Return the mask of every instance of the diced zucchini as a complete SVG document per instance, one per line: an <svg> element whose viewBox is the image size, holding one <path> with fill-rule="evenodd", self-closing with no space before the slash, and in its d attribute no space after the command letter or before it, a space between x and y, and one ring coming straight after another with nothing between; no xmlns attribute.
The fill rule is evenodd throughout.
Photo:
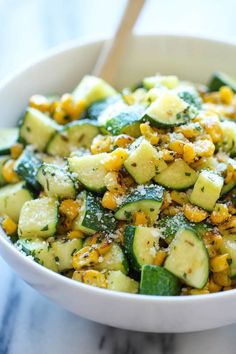
<svg viewBox="0 0 236 354"><path fill-rule="evenodd" d="M198 93L194 87L187 87L179 90L178 94L181 99L191 106L196 108L196 110L195 112L197 113L199 109L200 109L202 105L202 101Z"/></svg>
<svg viewBox="0 0 236 354"><path fill-rule="evenodd" d="M144 119L150 121L150 123L158 127L163 128L167 128L180 125L186 123L190 118L188 113L188 109L189 105L176 94L168 91L158 97L147 109L144 114Z"/></svg>
<svg viewBox="0 0 236 354"><path fill-rule="evenodd" d="M4 186L7 183L4 178L2 172L3 167L5 163L9 158L10 160L10 155L6 155L8 156L1 156L0 159L0 187Z"/></svg>
<svg viewBox="0 0 236 354"><path fill-rule="evenodd" d="M58 201L53 198L43 197L43 198L32 200L25 203L21 209L18 227L18 233L19 237L24 238L31 238L33 239L38 237L47 238L54 235L56 231L58 220Z"/></svg>
<svg viewBox="0 0 236 354"><path fill-rule="evenodd" d="M197 178L197 174L185 161L181 159L177 159L166 168L155 176L154 179L155 182L165 187L178 190L185 189L191 187L196 182Z"/></svg>
<svg viewBox="0 0 236 354"><path fill-rule="evenodd" d="M139 105L132 105L130 106L123 104L118 103L117 105L114 105L114 110L111 105L99 118L100 123L105 122L100 126L103 126L107 132L113 135L125 134L136 137L140 136L140 124L142 119L143 113L144 108Z"/></svg>
<svg viewBox="0 0 236 354"><path fill-rule="evenodd" d="M0 134L0 155L2 155L9 154L10 152L11 147L17 142L19 134L19 132L18 128L4 128L6 129L1 129Z"/></svg>
<svg viewBox="0 0 236 354"><path fill-rule="evenodd" d="M122 272L118 270L116 271L109 271L107 275L107 288L110 290L122 292L133 293L138 293L139 284L138 282L122 273Z"/></svg>
<svg viewBox="0 0 236 354"><path fill-rule="evenodd" d="M88 108L86 113L86 117L93 120L97 120L100 115L110 106L116 102L121 99L121 97L120 95L116 95L102 100L97 101L91 104Z"/></svg>
<svg viewBox="0 0 236 354"><path fill-rule="evenodd" d="M224 121L220 123L220 126L222 130L223 134L223 141L220 145L223 151L230 153L231 156L235 156L236 154L236 123L232 121Z"/></svg>
<svg viewBox="0 0 236 354"><path fill-rule="evenodd" d="M35 154L32 149L26 148L22 153L15 163L14 168L14 169L19 176L29 184L32 188L36 190L40 190L40 186L37 180L36 179L36 175L40 166L41 166L41 162L40 160Z"/></svg>
<svg viewBox="0 0 236 354"><path fill-rule="evenodd" d="M236 236L235 234L232 234L228 235L224 235L223 239L223 243L221 247L221 252L224 253L228 253L229 256L231 260L230 266L230 277L235 278L236 276Z"/></svg>
<svg viewBox="0 0 236 354"><path fill-rule="evenodd" d="M72 122L64 126L60 131L55 134L49 142L46 149L49 154L54 156L58 156L65 157L71 155L69 154L79 148L90 148L91 143L93 139L99 132L97 125L97 123L91 120L84 119L78 121Z"/></svg>
<svg viewBox="0 0 236 354"><path fill-rule="evenodd" d="M190 196L190 199L191 203L203 208L204 209L208 211L212 211L213 210L217 200L219 199L224 182L224 179L220 176L211 171L202 171L199 175L195 184L192 192Z"/></svg>
<svg viewBox="0 0 236 354"><path fill-rule="evenodd" d="M47 144L51 138L55 133L60 128L58 124L47 115L34 108L28 108L21 123L19 134L21 140L28 144L31 144L35 146L37 150L42 151L45 149Z"/></svg>
<svg viewBox="0 0 236 354"><path fill-rule="evenodd" d="M16 222L18 222L19 217L21 210L21 209L25 202L30 201L32 200L32 196L31 192L27 189L25 182L18 182L20 183L5 186L0 189L0 214L6 214Z"/></svg>
<svg viewBox="0 0 236 354"><path fill-rule="evenodd" d="M225 73L221 72L215 72L212 76L208 85L209 91L217 91L223 86L227 86L229 87L234 91L232 92L236 93L236 83L235 79Z"/></svg>
<svg viewBox="0 0 236 354"><path fill-rule="evenodd" d="M32 240L24 239L20 239L17 241L16 246L19 250L23 252L28 256L32 256L36 262L49 269L50 269L55 272L58 272L58 266L56 262L54 252L50 245L47 241L40 239L35 238L37 239Z"/></svg>
<svg viewBox="0 0 236 354"><path fill-rule="evenodd" d="M79 196L82 203L79 215L75 220L73 224L73 230L80 230L86 234L93 234L99 231L113 232L116 228L116 222L114 217L112 213L108 211L101 206L101 201L99 197L94 195L90 192L83 191Z"/></svg>
<svg viewBox="0 0 236 354"><path fill-rule="evenodd" d="M133 269L138 272L139 272L144 264L153 264L154 259L158 248L158 244L160 233L158 229L147 227L135 226L127 226L125 230L124 243L125 251Z"/></svg>
<svg viewBox="0 0 236 354"><path fill-rule="evenodd" d="M119 245L115 243L112 243L111 249L106 253L102 256L102 261L94 265L94 269L99 270L99 271L106 270L111 271L109 270L121 271L122 273L127 274L128 272L128 264L125 256L123 251Z"/></svg>
<svg viewBox="0 0 236 354"><path fill-rule="evenodd" d="M138 184L144 184L150 181L155 175L157 170L161 171L167 167L167 164L160 158L158 153L156 149L145 139L141 137L133 143L130 148L129 155L127 159L124 164L125 168Z"/></svg>
<svg viewBox="0 0 236 354"><path fill-rule="evenodd" d="M156 76L146 77L143 80L143 86L148 90L149 90L154 87L159 87L163 86L169 89L173 89L177 87L179 85L179 81L177 76L172 75L166 76L158 75L154 75Z"/></svg>
<svg viewBox="0 0 236 354"><path fill-rule="evenodd" d="M75 101L84 100L85 100L87 107L91 104L96 101L105 99L111 96L117 95L117 92L107 83L103 80L94 76L87 75L83 77L83 78L79 84L75 89L73 92L73 97Z"/></svg>
<svg viewBox="0 0 236 354"><path fill-rule="evenodd" d="M159 220L158 225L159 230L161 234L161 237L165 239L165 240L169 245L174 238L179 229L183 227L190 227L196 232L199 237L203 237L210 229L210 225L203 223L195 223L191 222L185 218L183 214L179 213L174 216L167 216Z"/></svg>
<svg viewBox="0 0 236 354"><path fill-rule="evenodd" d="M142 269L140 287L140 294L150 295L169 296L174 296L180 293L181 284L178 278L173 274L164 268L159 266L151 265L143 265Z"/></svg>
<svg viewBox="0 0 236 354"><path fill-rule="evenodd" d="M42 187L47 196L51 197L62 198L60 199L67 198L75 198L76 194L76 190L74 182L70 175L63 167L59 167L55 165L51 164L47 164L43 163L39 169L36 177L38 182Z"/></svg>
<svg viewBox="0 0 236 354"><path fill-rule="evenodd" d="M54 252L55 260L57 264L59 272L66 271L64 270L72 269L72 257L75 252L82 248L82 239L73 239L69 240L61 238L57 238L51 245L52 249Z"/></svg>
<svg viewBox="0 0 236 354"><path fill-rule="evenodd" d="M199 238L193 229L186 227L180 228L170 246L169 254L165 262L164 267L179 278L186 284L195 288L200 289L204 287L208 279L209 273L209 266L208 253L204 244L203 240Z"/></svg>
<svg viewBox="0 0 236 354"><path fill-rule="evenodd" d="M156 220L160 210L162 204L164 193L164 188L160 186L148 185L150 186L139 186L135 189L126 197L124 199L115 214L115 218L119 220L131 220L134 213L138 211L142 211L148 216L150 225L152 225Z"/></svg>
<svg viewBox="0 0 236 354"><path fill-rule="evenodd" d="M107 171L101 162L108 156L105 152L100 154L85 156L80 156L82 157L75 156L68 158L69 168L72 173L75 174L79 181L83 186L89 190L97 192L103 192L105 189L104 178L107 173Z"/></svg>

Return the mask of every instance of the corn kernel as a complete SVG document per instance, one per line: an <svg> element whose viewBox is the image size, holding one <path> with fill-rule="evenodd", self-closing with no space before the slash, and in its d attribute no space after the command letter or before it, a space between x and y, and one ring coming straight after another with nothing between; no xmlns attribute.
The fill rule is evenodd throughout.
<svg viewBox="0 0 236 354"><path fill-rule="evenodd" d="M109 191L107 191L103 196L102 201L102 205L103 207L108 209L115 210L117 206L117 204L116 199L114 194Z"/></svg>
<svg viewBox="0 0 236 354"><path fill-rule="evenodd" d="M77 252L72 256L72 264L74 269L79 270L84 267L93 265L97 263L99 258L99 254L97 250L91 247L87 246L85 246Z"/></svg>
<svg viewBox="0 0 236 354"><path fill-rule="evenodd" d="M118 148L111 153L110 153L108 157L103 160L103 162L102 162L107 171L119 171L123 165L125 161L128 157L128 153L125 149L121 148Z"/></svg>
<svg viewBox="0 0 236 354"><path fill-rule="evenodd" d="M208 290L209 288L210 293L213 293L221 291L222 287L222 286L215 283L212 277L211 276L208 286Z"/></svg>
<svg viewBox="0 0 236 354"><path fill-rule="evenodd" d="M106 253L110 250L112 243L111 239L110 239L106 237L102 237L100 233L97 233L92 236L86 239L86 245L91 246L92 246L98 251L100 255L102 255Z"/></svg>
<svg viewBox="0 0 236 354"><path fill-rule="evenodd" d="M23 144L17 143L15 144L11 147L11 158L15 160L20 156L24 148Z"/></svg>
<svg viewBox="0 0 236 354"><path fill-rule="evenodd" d="M147 225L148 221L148 219L145 213L140 211L141 212L135 212L134 215L134 222L136 226L140 226L143 225L143 226Z"/></svg>
<svg viewBox="0 0 236 354"><path fill-rule="evenodd" d="M228 220L222 224L218 226L218 227L220 231L223 235L227 235L231 234L236 233L236 216L231 216L229 220Z"/></svg>
<svg viewBox="0 0 236 354"><path fill-rule="evenodd" d="M120 135L116 137L115 137L114 141L114 145L122 148L125 148L131 144L134 140L134 138L128 135L122 134Z"/></svg>
<svg viewBox="0 0 236 354"><path fill-rule="evenodd" d="M227 165L227 170L225 180L225 184L227 184L231 182L234 178L235 171L232 165L230 164Z"/></svg>
<svg viewBox="0 0 236 354"><path fill-rule="evenodd" d="M193 162L194 162L195 156L196 158L196 155L193 144L192 143L188 143L184 145L183 152L183 157L184 161L188 163L189 164Z"/></svg>
<svg viewBox="0 0 236 354"><path fill-rule="evenodd" d="M202 295L209 294L209 290L205 289L191 289L189 292L190 295Z"/></svg>
<svg viewBox="0 0 236 354"><path fill-rule="evenodd" d="M225 286L224 288L223 286L223 291L226 291L231 290L234 288L231 286Z"/></svg>
<svg viewBox="0 0 236 354"><path fill-rule="evenodd" d="M167 252L163 250L158 250L154 259L153 264L156 265L161 266L164 262L164 261L167 256Z"/></svg>
<svg viewBox="0 0 236 354"><path fill-rule="evenodd" d="M194 138L195 138L200 135L201 135L202 131L202 128L200 124L198 123L189 123L191 124L184 125L176 129L177 132L181 132L185 137L189 139Z"/></svg>
<svg viewBox="0 0 236 354"><path fill-rule="evenodd" d="M123 186L121 185L122 181L120 174L118 172L112 171L114 172L109 172L105 175L104 179L104 183L106 187L110 192L118 194L124 194L125 192L125 190Z"/></svg>
<svg viewBox="0 0 236 354"><path fill-rule="evenodd" d="M75 219L76 215L77 217L79 213L80 203L78 200L68 199L66 199L62 201L59 208L59 212L64 215L70 220L71 220Z"/></svg>
<svg viewBox="0 0 236 354"><path fill-rule="evenodd" d="M165 149L162 150L163 155L162 157L164 161L173 161L175 157L175 152Z"/></svg>
<svg viewBox="0 0 236 354"><path fill-rule="evenodd" d="M68 123L68 117L64 111L62 110L60 106L58 106L55 111L53 117L55 121L59 124L63 125L67 123Z"/></svg>
<svg viewBox="0 0 236 354"><path fill-rule="evenodd" d="M73 120L78 119L80 118L82 114L85 110L87 106L87 104L86 100L82 99L78 100L80 101L75 102L74 106L74 110L71 114Z"/></svg>
<svg viewBox="0 0 236 354"><path fill-rule="evenodd" d="M69 115L73 114L74 110L73 98L72 95L65 93L67 94L63 94L60 101L60 105L62 109L65 113Z"/></svg>
<svg viewBox="0 0 236 354"><path fill-rule="evenodd" d="M180 205L184 205L184 204L188 203L188 198L186 193L182 192L174 191L175 190L171 191L170 196L171 196L171 200Z"/></svg>
<svg viewBox="0 0 236 354"><path fill-rule="evenodd" d="M83 282L83 275L84 271L74 271L72 278L74 280L81 282Z"/></svg>
<svg viewBox="0 0 236 354"><path fill-rule="evenodd" d="M170 206L165 209L164 208L163 214L166 215L170 216L174 216L182 212L183 211L182 208L183 207L177 206L172 205Z"/></svg>
<svg viewBox="0 0 236 354"><path fill-rule="evenodd" d="M112 148L112 138L109 136L105 136L100 137L99 135L99 139L94 139L94 140L91 146L91 150L92 154L97 154L106 152L110 152Z"/></svg>
<svg viewBox="0 0 236 354"><path fill-rule="evenodd" d="M232 101L234 95L232 90L227 86L222 86L219 91L220 95L220 98L222 102L223 103L227 105L229 105Z"/></svg>
<svg viewBox="0 0 236 354"><path fill-rule="evenodd" d="M214 154L215 148L215 146L212 141L205 139L203 140L199 140L194 143L194 149L197 156L202 157L210 157Z"/></svg>
<svg viewBox="0 0 236 354"><path fill-rule="evenodd" d="M9 217L5 217L2 222L2 226L5 231L8 234L6 235L11 235L15 233L17 229L17 224Z"/></svg>
<svg viewBox="0 0 236 354"><path fill-rule="evenodd" d="M226 270L224 270L220 272L213 273L213 279L215 283L221 286L231 286L231 279L229 277L228 273L228 269Z"/></svg>
<svg viewBox="0 0 236 354"><path fill-rule="evenodd" d="M224 270L228 269L229 265L227 261L228 257L228 254L222 254L210 259L210 263L211 271L215 273L216 272L220 272Z"/></svg>
<svg viewBox="0 0 236 354"><path fill-rule="evenodd" d="M208 213L204 210L197 207L198 206L192 206L194 205L187 203L184 207L184 214L186 218L192 222L196 222L197 223L201 222L208 217Z"/></svg>
<svg viewBox="0 0 236 354"><path fill-rule="evenodd" d="M49 111L50 107L50 103L46 97L41 95L32 95L29 101L30 108L31 107L35 108L42 112L46 112Z"/></svg>
<svg viewBox="0 0 236 354"><path fill-rule="evenodd" d="M80 239L85 237L85 235L79 230L73 230L67 233L69 234L67 235L69 239Z"/></svg>
<svg viewBox="0 0 236 354"><path fill-rule="evenodd" d="M154 145L158 144L158 143L160 139L157 132L152 129L149 124L150 123L143 123L141 124L140 125L140 129L141 133L150 143Z"/></svg>
<svg viewBox="0 0 236 354"><path fill-rule="evenodd" d="M212 213L211 214L210 218L212 223L216 225L220 224L226 221L230 216L229 211L228 213L228 208L226 204L217 203Z"/></svg>
<svg viewBox="0 0 236 354"><path fill-rule="evenodd" d="M20 180L18 176L14 170L14 166L15 162L13 159L9 159L3 166L2 170L2 174L5 181L9 183L16 183Z"/></svg>
<svg viewBox="0 0 236 354"><path fill-rule="evenodd" d="M171 142L170 141L169 148L170 149L179 154L182 155L184 151L184 142L180 140L176 140Z"/></svg>

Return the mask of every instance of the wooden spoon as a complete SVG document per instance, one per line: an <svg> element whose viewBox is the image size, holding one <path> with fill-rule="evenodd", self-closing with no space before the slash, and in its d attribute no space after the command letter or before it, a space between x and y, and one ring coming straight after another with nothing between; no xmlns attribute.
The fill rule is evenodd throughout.
<svg viewBox="0 0 236 354"><path fill-rule="evenodd" d="M128 0L127 5L124 12L118 27L113 37L109 40L105 42L95 65L92 74L99 77L112 84L117 71L117 69L129 38L135 23L139 15L146 0Z"/></svg>

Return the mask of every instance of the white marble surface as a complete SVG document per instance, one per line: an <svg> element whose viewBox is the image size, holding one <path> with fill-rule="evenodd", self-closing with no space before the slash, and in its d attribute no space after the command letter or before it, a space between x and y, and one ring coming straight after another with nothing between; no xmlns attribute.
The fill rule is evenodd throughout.
<svg viewBox="0 0 236 354"><path fill-rule="evenodd" d="M209 331L187 334L146 334L115 329L100 325L80 318L64 310L39 294L18 278L6 264L0 258L0 354L92 354L96 353L107 354L203 354L236 354L236 324L227 327ZM109 35L117 22L125 0L0 0L0 51L1 55L0 68L0 79L27 61L42 53L51 47L71 39L86 35L101 34ZM140 33L149 33L158 31L173 32L181 32L214 37L224 39L236 40L236 31L235 22L236 4L235 0L168 0L163 1L155 0L149 0L135 30Z"/></svg>

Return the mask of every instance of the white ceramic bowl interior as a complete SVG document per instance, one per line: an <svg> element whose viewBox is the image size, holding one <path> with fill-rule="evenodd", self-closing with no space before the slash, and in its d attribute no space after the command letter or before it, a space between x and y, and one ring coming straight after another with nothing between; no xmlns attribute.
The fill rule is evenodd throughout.
<svg viewBox="0 0 236 354"><path fill-rule="evenodd" d="M44 268L23 255L10 243L3 233L0 238L0 254L13 269L29 284L65 308L81 316L104 324L127 329L150 332L184 332L202 330L229 324L236 321L236 290L202 296L180 297L158 297L120 293L95 288L73 281ZM155 35L153 36L136 36L131 39L119 70L116 84L117 88L137 82L143 77L158 72L165 74L177 74L180 78L199 82L206 82L213 70L223 70L236 76L235 60L236 56L236 45L217 41L197 38L176 36ZM103 42L99 40L73 43L66 47L55 50L51 52L41 60L31 65L14 75L0 86L0 104L1 108L0 127L13 126L26 106L29 96L35 93L57 93L70 92L84 75L90 73Z"/></svg>

